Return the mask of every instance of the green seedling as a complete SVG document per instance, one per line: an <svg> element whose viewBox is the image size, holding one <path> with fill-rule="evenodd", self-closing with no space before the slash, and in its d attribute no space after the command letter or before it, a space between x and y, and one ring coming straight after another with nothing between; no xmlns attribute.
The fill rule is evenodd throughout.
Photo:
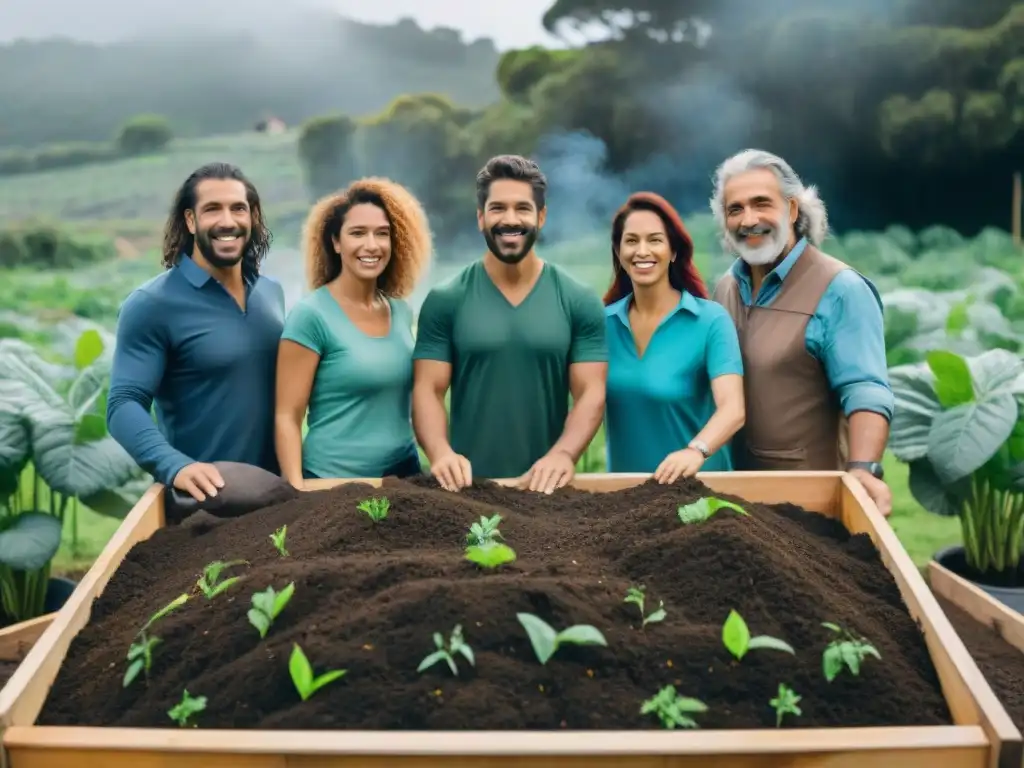
<svg viewBox="0 0 1024 768"><path fill-rule="evenodd" d="M306 701L318 690L324 686L340 678L346 674L347 670L332 670L314 678L312 668L306 656L298 644L293 644L293 650L289 662L289 669L292 681L302 700Z"/></svg>
<svg viewBox="0 0 1024 768"><path fill-rule="evenodd" d="M532 614L518 613L517 618L528 634L535 654L542 665L546 665L547 661L551 658L561 645L567 644L580 645L598 645L607 647L607 643L602 633L591 625L573 625L557 633L550 625L540 618Z"/></svg>
<svg viewBox="0 0 1024 768"><path fill-rule="evenodd" d="M690 715L707 712L708 708L704 703L694 698L679 696L673 684L663 687L655 696L643 703L640 711L641 715L656 714L665 729L684 728L698 728L697 722Z"/></svg>
<svg viewBox="0 0 1024 768"><path fill-rule="evenodd" d="M751 637L747 624L741 616L735 610L731 610L723 626L722 637L725 647L740 661L749 650L768 649L783 651L795 655L794 649L785 641L769 636L761 636Z"/></svg>
<svg viewBox="0 0 1024 768"><path fill-rule="evenodd" d="M128 664L123 680L122 685L126 689L137 677L141 671L147 679L152 666L152 656L153 648L161 641L159 637L147 634L153 624L187 602L189 595L185 592L153 614L136 636L136 640L130 646L126 656Z"/></svg>
<svg viewBox="0 0 1024 768"><path fill-rule="evenodd" d="M275 547L282 557L288 557L289 553L286 548L285 544L287 529L287 525L284 525L269 536Z"/></svg>
<svg viewBox="0 0 1024 768"><path fill-rule="evenodd" d="M770 705L775 709L777 717L777 727L781 727L782 719L785 714L792 714L796 716L802 715L802 712L798 704L802 697L798 695L790 688L784 684L780 683L778 687L778 693L776 697L770 700Z"/></svg>
<svg viewBox="0 0 1024 768"><path fill-rule="evenodd" d="M190 717L206 709L207 700L206 696L191 697L187 690L184 690L181 702L168 711L169 717L178 723L182 727L186 727Z"/></svg>
<svg viewBox="0 0 1024 768"><path fill-rule="evenodd" d="M666 612L663 606L663 601L659 600L659 608L646 617L644 615L645 593L645 587L642 586L638 587L630 587L624 600L625 603L632 603L638 605L642 620L642 628L645 628L647 623L655 623L663 621L666 616Z"/></svg>
<svg viewBox="0 0 1024 768"><path fill-rule="evenodd" d="M705 522L721 509L729 509L743 515L748 516L747 512L740 506L731 502L713 497L704 497L695 502L678 508L678 515L682 523L687 525Z"/></svg>
<svg viewBox="0 0 1024 768"><path fill-rule="evenodd" d="M250 623L259 631L261 638L265 638L268 631L276 618L290 601L295 589L294 581L277 594L273 587L268 587L265 591L254 593L251 599L253 608L248 611L247 615Z"/></svg>
<svg viewBox="0 0 1024 768"><path fill-rule="evenodd" d="M234 566L248 564L243 559L234 561L215 561L205 566L202 574L196 582L198 587L207 599L211 599L225 591L239 581L241 577L232 577L220 582L220 576L226 570Z"/></svg>
<svg viewBox="0 0 1024 768"><path fill-rule="evenodd" d="M490 518L481 515L480 522L475 522L470 526L470 531L467 535L467 543L469 546L482 545L493 542L498 539L503 539L498 527L502 519L500 514L496 514Z"/></svg>
<svg viewBox="0 0 1024 768"><path fill-rule="evenodd" d="M825 649L823 653L823 672L827 681L832 682L845 665L854 676L859 675L862 662L868 656L873 656L881 661L881 656L875 647L863 638L858 638L835 624L825 622L821 625L839 635L838 639L832 641Z"/></svg>
<svg viewBox="0 0 1024 768"><path fill-rule="evenodd" d="M491 569L516 560L516 552L507 545L492 541L483 544L468 546L465 551L465 558L481 567Z"/></svg>
<svg viewBox="0 0 1024 768"><path fill-rule="evenodd" d="M365 512L373 522L377 523L385 519L388 515L390 507L390 501L385 497L374 497L366 500L359 503L358 509Z"/></svg>
<svg viewBox="0 0 1024 768"><path fill-rule="evenodd" d="M442 634L435 631L433 638L436 650L423 659L416 671L421 673L442 660L446 661L453 674L458 677L458 669L454 659L454 654L462 654L471 665L475 667L475 658L472 649L464 642L461 625L456 625L451 634L448 646L446 649Z"/></svg>

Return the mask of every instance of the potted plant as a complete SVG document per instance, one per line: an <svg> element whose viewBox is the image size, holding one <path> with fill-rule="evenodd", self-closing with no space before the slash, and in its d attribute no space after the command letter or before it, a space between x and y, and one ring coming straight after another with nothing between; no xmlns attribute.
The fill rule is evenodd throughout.
<svg viewBox="0 0 1024 768"><path fill-rule="evenodd" d="M15 339L0 340L0 620L9 627L59 609L71 594L75 583L50 577L50 563L60 547L65 518L79 501L101 513L123 517L131 507L132 497L123 487L140 473L127 453L107 433L104 414L109 374L109 357L98 331L86 331L78 340L71 372L47 362L32 346ZM35 471L31 488L25 488L23 481L30 462Z"/></svg>
<svg viewBox="0 0 1024 768"><path fill-rule="evenodd" d="M947 351L930 351L923 363L893 367L889 372L896 403L888 447L897 458L909 465L909 484L912 495L926 510L939 515L960 516L963 544L936 552L935 561L1018 612L1024 613L1024 406L1024 360L1006 350L996 349L969 358Z"/></svg>

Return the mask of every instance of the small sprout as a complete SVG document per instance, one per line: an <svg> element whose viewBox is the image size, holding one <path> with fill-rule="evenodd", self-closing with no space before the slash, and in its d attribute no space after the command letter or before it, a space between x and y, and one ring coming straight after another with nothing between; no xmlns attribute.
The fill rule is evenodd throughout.
<svg viewBox="0 0 1024 768"><path fill-rule="evenodd" d="M445 648L443 637L439 632L434 632L433 639L437 650L423 659L418 667L416 672L422 672L442 660L446 661L453 674L458 677L458 669L454 659L455 654L461 653L471 665L475 667L475 658L472 649L464 642L461 625L456 625L452 632L448 647Z"/></svg>
<svg viewBox="0 0 1024 768"><path fill-rule="evenodd" d="M269 536L275 547L282 557L288 557L289 553L285 547L285 543L287 531L287 525L284 525Z"/></svg>
<svg viewBox="0 0 1024 768"><path fill-rule="evenodd" d="M649 623L655 623L663 621L666 615L663 601L659 600L659 608L644 618L645 590L645 586L637 587L629 587L624 603L632 603L638 605L642 620L642 629Z"/></svg>
<svg viewBox="0 0 1024 768"><path fill-rule="evenodd" d="M293 650L289 662L289 671L294 685L302 700L306 701L318 690L324 686L340 678L346 674L347 670L334 670L326 672L318 677L314 678L312 668L306 656L298 644L293 644Z"/></svg>
<svg viewBox="0 0 1024 768"><path fill-rule="evenodd" d="M273 587L268 587L265 591L254 593L251 599L253 608L248 611L247 615L251 624L259 631L261 638L265 638L273 622L286 606L294 593L295 586L293 581L278 594Z"/></svg>
<svg viewBox="0 0 1024 768"><path fill-rule="evenodd" d="M148 635L148 630L154 623L185 603L190 596L186 593L179 596L153 614L141 630L137 633L135 642L130 646L126 657L129 663L123 678L122 686L126 688L143 672L148 680L148 674L152 666L152 650L161 641L159 637Z"/></svg>
<svg viewBox="0 0 1024 768"><path fill-rule="evenodd" d="M770 700L770 705L775 709L777 717L777 727L781 727L782 718L786 714L792 714L796 716L802 715L802 712L798 704L802 697L798 695L790 688L784 684L780 682L777 697Z"/></svg>
<svg viewBox="0 0 1024 768"><path fill-rule="evenodd" d="M644 715L655 713L665 729L673 729L677 727L688 728L698 728L697 722L689 715L707 712L708 708L704 703L694 698L685 697L678 695L673 684L663 687L655 696L643 703L640 713Z"/></svg>
<svg viewBox="0 0 1024 768"><path fill-rule="evenodd" d="M472 524L466 538L468 546L483 545L493 542L498 539L503 539L498 527L502 519L501 514L496 514L490 518L481 515L480 521Z"/></svg>
<svg viewBox="0 0 1024 768"><path fill-rule="evenodd" d="M741 660L749 650L762 649L770 649L782 651L795 655L794 649L787 643L779 639L765 635L751 637L747 624L735 610L731 610L723 626L722 637L724 645L737 659Z"/></svg>
<svg viewBox="0 0 1024 768"><path fill-rule="evenodd" d="M365 512L369 516L372 521L376 523L381 521L387 517L390 507L390 501L385 497L375 497L359 502L358 509Z"/></svg>
<svg viewBox="0 0 1024 768"><path fill-rule="evenodd" d="M485 544L468 546L465 551L465 558L481 567L490 569L495 568L506 563L515 561L516 557L515 551L507 545L491 541Z"/></svg>
<svg viewBox="0 0 1024 768"><path fill-rule="evenodd" d="M148 620L142 631L148 630L151 625L186 603L189 598L188 593L183 593L153 614Z"/></svg>
<svg viewBox="0 0 1024 768"><path fill-rule="evenodd" d="M205 566L202 574L196 582L198 587L207 599L211 599L223 592L239 581L241 577L233 577L221 582L219 580L222 572L231 567L248 563L244 560L228 561L215 561Z"/></svg>
<svg viewBox="0 0 1024 768"><path fill-rule="evenodd" d="M678 515L682 523L687 525L704 522L721 509L729 509L746 516L747 512L737 504L713 497L704 497L695 502L678 508Z"/></svg>
<svg viewBox="0 0 1024 768"><path fill-rule="evenodd" d="M821 625L839 635L841 639L833 640L825 649L823 653L823 672L827 681L832 682L845 665L854 676L859 675L861 665L864 659L869 655L881 660L881 656L875 647L863 638L858 638L835 624L825 622Z"/></svg>
<svg viewBox="0 0 1024 768"><path fill-rule="evenodd" d="M528 633L535 655L544 666L562 644L586 645L598 645L607 647L607 643L602 633L591 625L577 625L571 626L557 633L550 625L535 615L524 613L518 613L517 618Z"/></svg>
<svg viewBox="0 0 1024 768"><path fill-rule="evenodd" d="M187 726L190 717L206 709L207 700L206 696L191 697L187 690L184 690L181 702L168 711L169 717L174 720L182 727Z"/></svg>

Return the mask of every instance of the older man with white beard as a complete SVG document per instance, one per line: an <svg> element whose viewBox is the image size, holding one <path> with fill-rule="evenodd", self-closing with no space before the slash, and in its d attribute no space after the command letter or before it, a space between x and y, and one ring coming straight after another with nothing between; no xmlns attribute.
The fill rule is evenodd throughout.
<svg viewBox="0 0 1024 768"><path fill-rule="evenodd" d="M818 249L828 233L827 211L814 186L806 187L786 161L762 150L745 150L724 161L717 170L711 208L720 226L725 247L739 257L715 288L714 298L728 310L737 327L743 356L747 422L734 441L734 459L738 470L847 470L859 479L884 516L891 512L891 494L883 478L882 462L895 402L888 381L881 300L873 284L852 268Z"/></svg>

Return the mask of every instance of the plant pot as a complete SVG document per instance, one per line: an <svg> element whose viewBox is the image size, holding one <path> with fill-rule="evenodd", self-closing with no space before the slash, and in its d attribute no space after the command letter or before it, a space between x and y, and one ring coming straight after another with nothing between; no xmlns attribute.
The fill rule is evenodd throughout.
<svg viewBox="0 0 1024 768"><path fill-rule="evenodd" d="M935 554L934 560L945 568L976 586L990 596L1018 613L1024 614L1024 557L1018 562L1016 570L1016 583L1021 586L1007 586L992 584L990 580L985 580L985 576L976 572L967 564L964 547L955 545L941 549ZM1013 583L1011 578L1006 578L1006 582Z"/></svg>
<svg viewBox="0 0 1024 768"><path fill-rule="evenodd" d="M77 586L77 582L63 577L51 577L48 583L44 608L44 613L52 613L60 610L70 597Z"/></svg>

